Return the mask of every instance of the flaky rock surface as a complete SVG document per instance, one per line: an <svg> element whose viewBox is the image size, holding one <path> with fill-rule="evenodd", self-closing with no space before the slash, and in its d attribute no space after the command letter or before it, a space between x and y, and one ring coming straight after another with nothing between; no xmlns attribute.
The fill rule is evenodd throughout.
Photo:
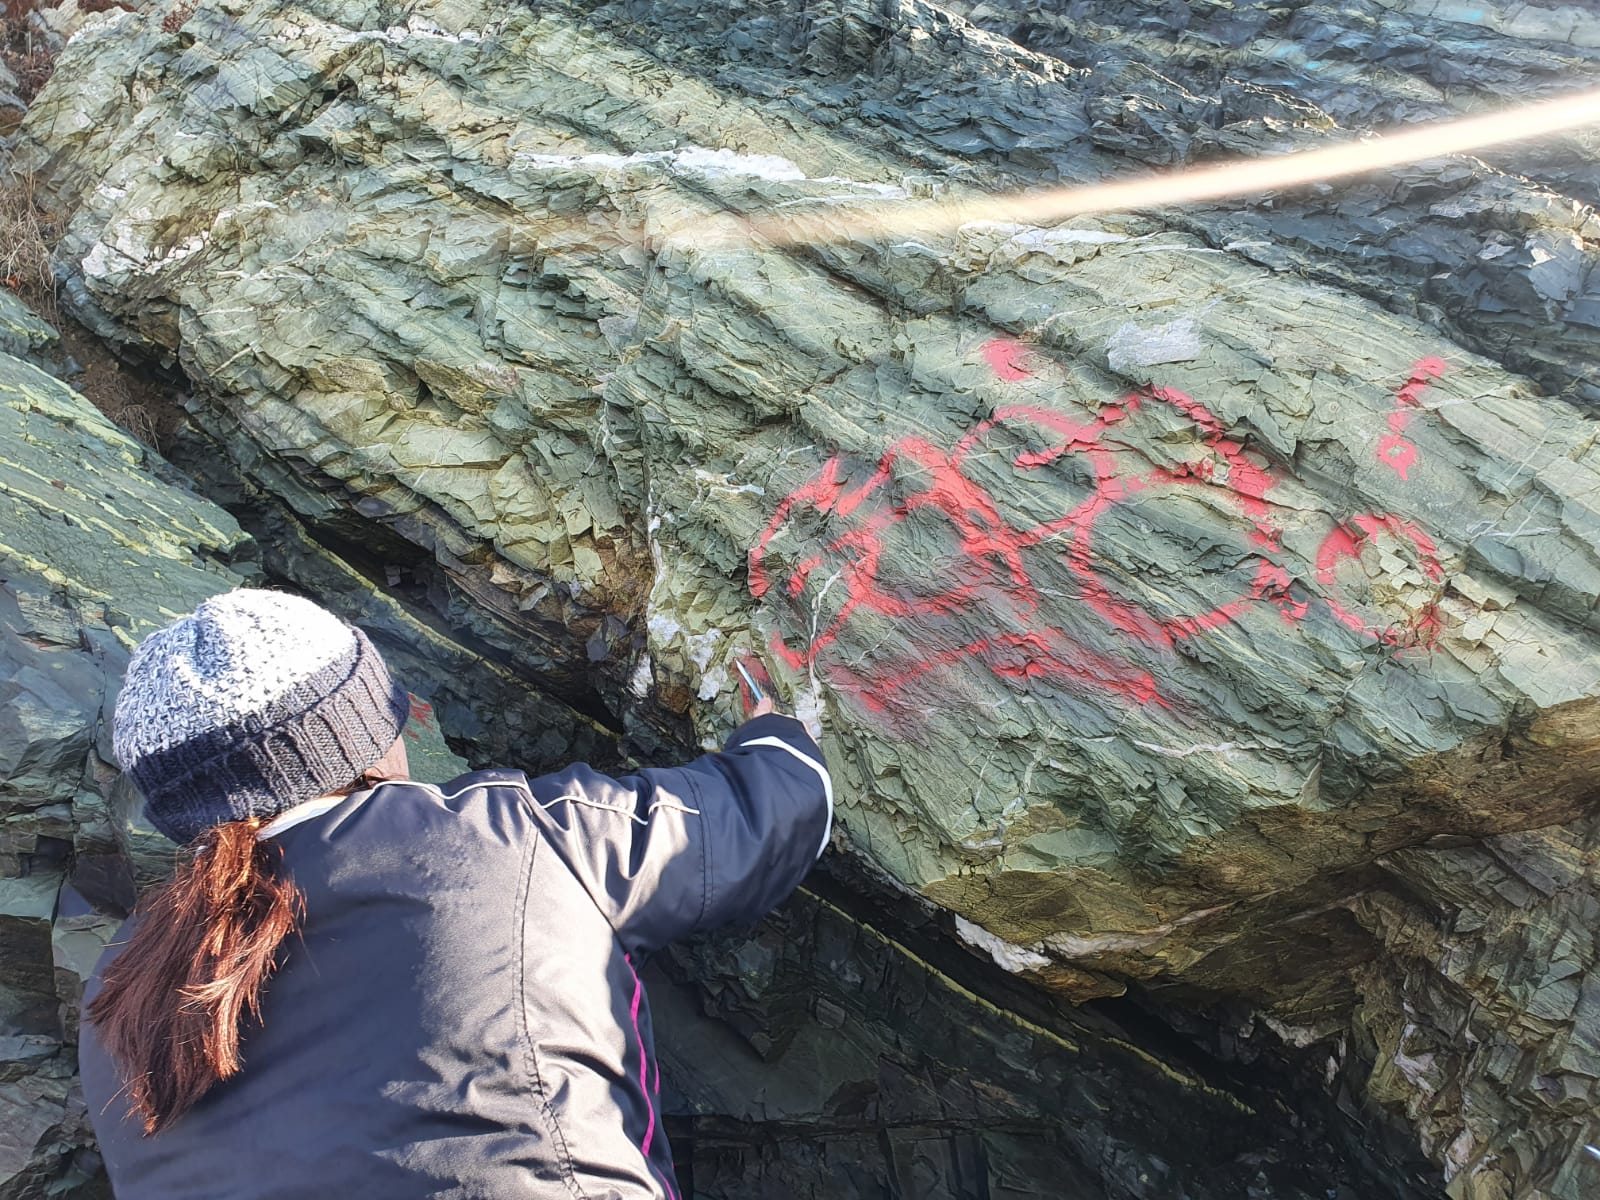
<svg viewBox="0 0 1600 1200"><path fill-rule="evenodd" d="M598 753L611 732L648 751L726 727L726 663L740 645L767 645L800 710L821 723L839 779L841 842L940 907L974 950L1069 1001L1146 990L1159 1003L1246 1002L1296 1044L1336 1047L1329 1071L1365 1103L1411 1125L1457 1197L1579 1196L1595 1107L1595 947L1580 936L1600 735L1600 471L1592 425L1598 287L1588 134L1542 148L1521 174L1508 158L1440 160L1253 205L896 236L893 216L906 198L1112 175L1139 164L1310 146L1386 120L1474 107L1480 100L1402 73L1421 45L1463 74L1488 61L1510 81L1594 77L1595 49L1555 7L1302 6L1288 31L1245 15L1192 18L1182 51L1164 52L1140 33L1158 5L1067 5L1046 20L1024 6L806 5L571 4L509 9L456 0L419 14L367 2L226 3L187 16L112 14L80 31L27 122L17 158L70 219L58 256L76 309L102 333L183 372L200 392L192 419L244 476L369 570L414 578L433 608L549 697L548 737L530 764ZM794 213L811 237L795 246L747 236L740 217ZM1500 903L1523 886L1539 937L1517 943ZM1328 69L1282 46L1330 46ZM1564 861L1566 885L1526 883Z"/></svg>
<svg viewBox="0 0 1600 1200"><path fill-rule="evenodd" d="M221 588L290 578L365 627L404 682L429 682L435 702L416 699L406 743L416 777L444 782L466 767L438 739L442 726L499 762L536 759L551 728L582 738L580 727L520 679L417 617L403 587L388 595L316 542L294 517L212 461L207 486L230 497L256 536L191 489L189 482L38 367L0 353L0 771L0 1198L102 1200L109 1195L75 1077L74 1051L83 981L139 891L169 871L172 849L141 820L137 798L109 757L108 718L129 652L142 634ZM1029 1193L1067 1179L1082 1196L1150 1194L1198 1177L1193 1196L1223 1200L1250 1188L1287 1200L1317 1200L1330 1182L1362 1181L1363 1167L1340 1164L1315 1119L1291 1129L1272 1087L1217 1077L1138 1047L1110 1017L1033 1011L1025 995L994 995L995 974L938 941L928 912L904 907L870 922L809 891L750 935L735 932L674 953L652 977L667 1068L667 1108L686 1193L705 1198L915 1194L928 1200ZM0 294L0 340L18 350L49 345L53 331Z"/></svg>

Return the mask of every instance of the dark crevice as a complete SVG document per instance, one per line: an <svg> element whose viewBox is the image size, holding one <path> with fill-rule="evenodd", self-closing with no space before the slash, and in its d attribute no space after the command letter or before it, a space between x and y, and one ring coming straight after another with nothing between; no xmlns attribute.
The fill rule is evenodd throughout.
<svg viewBox="0 0 1600 1200"><path fill-rule="evenodd" d="M1365 1197L1416 1200L1437 1198L1436 1172L1402 1130L1384 1130L1384 1160L1370 1149L1369 1114L1342 1110L1317 1077L1329 1053L1327 1044L1296 1050L1267 1035L1252 1041L1248 1057L1221 1053L1252 1017L1245 1007L1190 994L1187 1007L1157 1002L1137 985L1123 996L1071 1004L1056 1000L1027 977L1010 974L964 948L955 937L948 916L874 878L876 869L861 861L831 854L806 882L806 888L915 954L948 978L1005 1011L1069 1037L1130 1046L1194 1077L1201 1086L1236 1096L1256 1112L1263 1138L1289 1137L1299 1143L1305 1167L1333 1179L1355 1169Z"/></svg>
<svg viewBox="0 0 1600 1200"><path fill-rule="evenodd" d="M451 624L443 615L454 586L447 571L428 549L386 527L381 520L369 519L343 507L333 519L316 520L283 511L282 516L295 522L318 546L367 580L374 589L402 603L414 618L467 649L518 674L535 691L541 692L620 737L624 731L623 721L594 688L576 684L571 674L556 680L542 678L510 658L502 650L468 630ZM225 507L251 532L265 526L263 509L283 506L262 493L212 486L209 498ZM200 479L225 452L193 430L188 433L189 447L176 447L173 460ZM573 660L583 662L581 651L573 650ZM290 575L283 582L298 582Z"/></svg>

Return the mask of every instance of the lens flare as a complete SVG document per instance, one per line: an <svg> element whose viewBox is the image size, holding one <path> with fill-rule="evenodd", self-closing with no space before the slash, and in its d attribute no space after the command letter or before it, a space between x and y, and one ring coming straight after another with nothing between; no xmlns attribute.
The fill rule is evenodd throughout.
<svg viewBox="0 0 1600 1200"><path fill-rule="evenodd" d="M982 221L1040 225L1089 214L1166 207L1255 194L1346 177L1389 167L1543 137L1588 125L1600 125L1600 89L1557 100L1375 136L1359 141L1261 159L1243 159L1201 169L1162 173L1118 182L921 202L867 200L845 208L834 197L811 212L791 209L784 214L724 219L718 231L699 227L695 240L763 241L780 245L824 244L860 238L946 234L969 222Z"/></svg>

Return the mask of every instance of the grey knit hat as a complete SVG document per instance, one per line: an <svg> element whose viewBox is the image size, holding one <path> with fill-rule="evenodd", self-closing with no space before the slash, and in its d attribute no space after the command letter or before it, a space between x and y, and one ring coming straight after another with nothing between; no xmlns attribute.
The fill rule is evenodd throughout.
<svg viewBox="0 0 1600 1200"><path fill-rule="evenodd" d="M267 817L349 784L384 755L403 730L410 709L407 693L393 682L382 660L365 635L308 600L278 592L242 588L204 601L193 613L149 635L132 655L115 711L113 743L117 757L146 800L145 816L160 832L180 843L189 842L213 825L255 816Z"/></svg>

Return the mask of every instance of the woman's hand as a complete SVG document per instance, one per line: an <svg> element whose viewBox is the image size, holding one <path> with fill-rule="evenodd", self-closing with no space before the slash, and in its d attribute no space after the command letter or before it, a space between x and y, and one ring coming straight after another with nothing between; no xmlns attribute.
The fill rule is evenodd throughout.
<svg viewBox="0 0 1600 1200"><path fill-rule="evenodd" d="M749 655L735 658L735 665L740 678L740 699L745 718L750 719L777 711L772 696L772 680L764 663L757 656Z"/></svg>

